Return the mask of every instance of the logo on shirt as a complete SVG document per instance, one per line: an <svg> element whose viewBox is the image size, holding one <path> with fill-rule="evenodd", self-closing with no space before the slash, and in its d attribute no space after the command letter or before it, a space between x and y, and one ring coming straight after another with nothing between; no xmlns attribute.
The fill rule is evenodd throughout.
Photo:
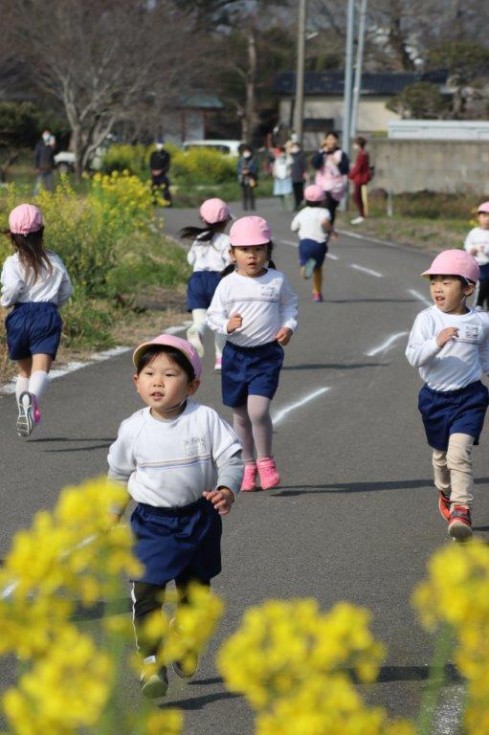
<svg viewBox="0 0 489 735"><path fill-rule="evenodd" d="M276 287L272 285L268 284L269 285L261 285L261 295L263 299L270 300L277 300L278 296L278 291Z"/></svg>
<svg viewBox="0 0 489 735"><path fill-rule="evenodd" d="M458 336L458 341L466 342L471 343L478 343L481 338L481 329L479 325L467 325L461 329Z"/></svg>
<svg viewBox="0 0 489 735"><path fill-rule="evenodd" d="M206 442L204 437L199 437L197 436L184 440L184 449L186 457L195 457L206 453Z"/></svg>

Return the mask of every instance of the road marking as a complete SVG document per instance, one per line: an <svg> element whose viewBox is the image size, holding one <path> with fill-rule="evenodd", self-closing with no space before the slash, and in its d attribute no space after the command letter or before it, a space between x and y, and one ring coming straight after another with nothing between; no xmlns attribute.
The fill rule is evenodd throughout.
<svg viewBox="0 0 489 735"><path fill-rule="evenodd" d="M120 346L112 349L90 355L87 361L79 361L71 362L62 368L51 370L49 374L49 379L52 380L93 364L97 362L102 362L132 350L131 347ZM6 395L15 394L16 378L0 388L0 394ZM189 320L182 325L175 327L170 327L165 330L167 334L174 334L185 330L191 323Z"/></svg>
<svg viewBox="0 0 489 735"><path fill-rule="evenodd" d="M406 331L392 335L383 343L379 346L365 353L365 356L372 357L387 350L389 346L402 337L406 336L409 333Z"/></svg>
<svg viewBox="0 0 489 735"><path fill-rule="evenodd" d="M356 264L350 264L351 268L373 276L378 278L382 278L383 274Z"/></svg>
<svg viewBox="0 0 489 735"><path fill-rule="evenodd" d="M432 301L427 297L419 292L413 289L409 289L408 292L410 294L427 305L427 306L431 306L432 305Z"/></svg>
<svg viewBox="0 0 489 735"><path fill-rule="evenodd" d="M330 390L330 387L323 387L307 395L301 400L287 406L272 415L272 421L274 426L280 422L292 411L296 409L301 407L307 403L321 395Z"/></svg>
<svg viewBox="0 0 489 735"><path fill-rule="evenodd" d="M283 239L279 241L287 245L298 248L298 243L299 242L295 241L283 240Z"/></svg>

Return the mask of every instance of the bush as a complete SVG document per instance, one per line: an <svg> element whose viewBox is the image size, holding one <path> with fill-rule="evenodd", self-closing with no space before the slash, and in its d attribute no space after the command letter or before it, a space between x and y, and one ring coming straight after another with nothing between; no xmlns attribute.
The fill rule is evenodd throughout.
<svg viewBox="0 0 489 735"><path fill-rule="evenodd" d="M195 148L187 152L176 149L172 153L170 176L171 181L176 180L180 183L191 184L219 184L236 180L237 159L213 150Z"/></svg>

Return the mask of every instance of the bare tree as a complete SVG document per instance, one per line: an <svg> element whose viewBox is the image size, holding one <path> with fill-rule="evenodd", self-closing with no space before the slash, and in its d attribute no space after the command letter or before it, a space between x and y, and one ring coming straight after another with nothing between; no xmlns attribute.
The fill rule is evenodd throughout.
<svg viewBox="0 0 489 735"><path fill-rule="evenodd" d="M158 115L171 96L192 88L204 68L196 39L192 38L188 20L170 0L96 0L51 0L48 7L44 0L4 0L9 3L10 21L8 30L27 65L36 69L39 87L62 103L71 131L71 146L76 158L78 175L85 168L92 154L112 129L116 122L133 119L138 115Z"/></svg>

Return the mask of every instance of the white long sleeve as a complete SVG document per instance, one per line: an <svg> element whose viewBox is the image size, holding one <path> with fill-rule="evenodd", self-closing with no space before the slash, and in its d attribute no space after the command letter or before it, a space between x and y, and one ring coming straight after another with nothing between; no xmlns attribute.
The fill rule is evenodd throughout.
<svg viewBox="0 0 489 735"><path fill-rule="evenodd" d="M239 492L243 471L240 443L231 427L212 409L189 400L183 413L172 421L160 421L152 417L149 408L139 410L121 424L116 441L111 445L108 457L109 477L115 481L127 483L128 492L135 501L158 507L179 507L187 505L199 499L203 492L221 486L229 487L234 493Z"/></svg>
<svg viewBox="0 0 489 735"><path fill-rule="evenodd" d="M413 325L406 350L407 360L413 367L417 367L421 378L432 389L440 391L458 390L480 379L483 373L489 373L489 316L485 313L471 310L464 315L446 314L436 307L432 306L418 314ZM459 330L457 338L446 343L443 347L439 348L436 339L437 335L446 327L455 327Z"/></svg>
<svg viewBox="0 0 489 735"><path fill-rule="evenodd" d="M193 268L194 272L201 271L215 271L220 272L227 266L230 261L230 240L229 236L223 233L216 233L210 241L202 241L197 238L193 243L187 255L187 261Z"/></svg>
<svg viewBox="0 0 489 735"><path fill-rule="evenodd" d="M51 274L45 267L35 282L31 276L27 277L25 269L17 253L7 258L4 263L0 279L2 284L0 304L4 307L9 307L17 303L34 302L51 302L61 307L72 295L73 288L68 274L64 265L59 257L51 251L47 251L48 257L52 267Z"/></svg>
<svg viewBox="0 0 489 735"><path fill-rule="evenodd" d="M218 285L207 313L207 324L213 331L227 335L228 340L240 346L259 346L274 341L280 328L285 327L295 331L297 327L297 298L284 274L274 269L268 269L264 275L254 278L240 275L235 271L222 279ZM240 314L242 318L242 327L231 334L227 334L227 324L232 314Z"/></svg>

